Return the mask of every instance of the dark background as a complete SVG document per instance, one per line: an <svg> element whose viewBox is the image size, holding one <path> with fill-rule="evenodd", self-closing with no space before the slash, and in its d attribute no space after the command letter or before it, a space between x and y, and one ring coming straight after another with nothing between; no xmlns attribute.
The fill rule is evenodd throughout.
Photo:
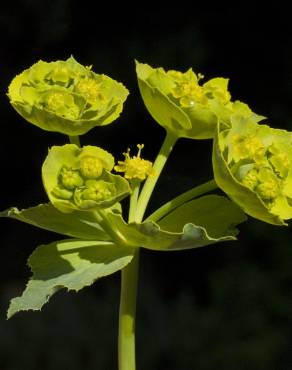
<svg viewBox="0 0 292 370"><path fill-rule="evenodd" d="M258 113L268 117L271 126L290 130L292 125L292 74L291 21L290 12L279 2L263 6L235 2L231 5L194 2L160 6L140 2L127 9L124 4L97 2L19 0L14 2L2 2L0 6L0 89L1 145L0 210L14 206L24 208L47 200L41 184L40 168L50 145L66 143L66 137L56 133L47 133L25 122L11 107L6 96L7 87L14 76L40 59L48 61L67 58L72 54L80 63L93 66L94 71L106 74L124 83L131 92L120 119L107 127L94 129L82 138L82 143L100 145L119 157L128 146L134 148L137 143L145 143L144 156L154 160L164 135L163 129L155 123L144 108L137 86L134 68L134 59L156 66L184 70L191 66L209 78L217 76L229 77L232 96L247 103ZM142 252L137 331L138 351L138 369L177 370L289 370L292 366L292 228L275 227L250 219L241 228L239 241L177 253ZM21 313L9 321L4 320L10 297L20 294L30 273L25 261L37 245L55 240L59 236L10 220L1 219L0 320L0 370L117 369L116 349L119 288L119 273L104 279L76 294L59 292L40 313ZM181 192L212 177L210 141L180 140L159 183L151 205L153 209Z"/></svg>

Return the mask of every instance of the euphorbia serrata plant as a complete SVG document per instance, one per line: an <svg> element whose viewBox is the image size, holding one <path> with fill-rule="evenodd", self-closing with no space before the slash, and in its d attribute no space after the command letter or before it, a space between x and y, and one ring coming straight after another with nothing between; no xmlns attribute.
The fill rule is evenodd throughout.
<svg viewBox="0 0 292 370"><path fill-rule="evenodd" d="M121 270L121 286L119 336L119 370L132 370L136 369L135 352L135 314L139 252L140 248L162 251L190 249L235 239L238 233L236 226L247 219L246 214L271 224L282 225L292 217L292 134L283 130L273 129L259 122L265 118L256 114L244 103L232 100L228 87L228 80L220 77L203 82L204 77L189 70L185 72L155 68L136 62L138 82L143 100L150 114L166 131L166 137L154 163L141 157L144 144L138 144L138 153L132 156L129 148L124 154L124 158L114 159L111 153L100 147L80 145L79 136L98 126L104 126L116 120L121 113L128 91L123 85L104 75L95 74L90 67L83 67L72 57L65 61L46 62L40 61L13 79L8 90L8 96L12 105L19 114L29 122L45 130L59 132L69 136L70 143L62 146L52 146L43 164L42 173L43 183L49 199L48 203L21 210L11 208L1 213L1 217L9 217L64 235L66 239L39 246L28 259L33 275L22 295L12 300L8 312L8 318L22 310L39 310L57 290L64 288L77 291L102 277ZM213 157L214 179L195 187L171 200L144 219L144 214L153 190L170 153L179 138L200 139L213 139ZM219 187L229 197L209 193ZM122 205L129 200L129 215L125 215Z"/></svg>

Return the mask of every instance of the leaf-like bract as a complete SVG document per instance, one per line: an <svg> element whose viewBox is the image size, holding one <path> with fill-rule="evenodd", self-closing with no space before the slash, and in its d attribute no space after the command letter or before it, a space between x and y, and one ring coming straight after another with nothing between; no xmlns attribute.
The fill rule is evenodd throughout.
<svg viewBox="0 0 292 370"><path fill-rule="evenodd" d="M39 246L30 257L28 262L34 274L28 283L22 296L12 299L7 316L9 318L19 311L34 310L40 310L54 293L63 288L69 290L78 291L84 287L88 286L98 279L111 274L125 267L133 259L133 249L124 247L117 246L110 242L98 241L88 241L71 239L51 243L51 244Z"/></svg>
<svg viewBox="0 0 292 370"><path fill-rule="evenodd" d="M14 207L0 213L0 217L9 217L28 224L64 235L81 239L96 240L109 240L110 238L96 221L96 219L92 212L75 211L71 213L63 213L58 210L50 204L41 204L37 206L26 209L19 210Z"/></svg>

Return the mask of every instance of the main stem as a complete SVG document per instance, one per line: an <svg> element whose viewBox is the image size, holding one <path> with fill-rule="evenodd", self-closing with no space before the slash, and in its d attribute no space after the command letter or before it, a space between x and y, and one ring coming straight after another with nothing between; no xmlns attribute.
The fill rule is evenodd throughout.
<svg viewBox="0 0 292 370"><path fill-rule="evenodd" d="M119 370L136 370L135 351L135 327L136 307L136 303L138 279L139 257L139 248L137 248L131 262L121 271L121 294L120 299L119 322L118 354ZM135 215L140 185L140 181L134 181L132 184L132 193L130 199L130 204L128 221L131 222L135 221Z"/></svg>
<svg viewBox="0 0 292 370"><path fill-rule="evenodd" d="M121 272L121 294L120 299L119 322L118 354L119 370L136 370L135 349L135 329L136 305L138 278L139 256L139 247L135 251L133 259ZM129 222L141 222L150 198L160 174L177 139L178 138L168 132L153 167L155 172L155 177L148 177L141 192L139 198L139 184L133 184L133 191L130 199Z"/></svg>
<svg viewBox="0 0 292 370"><path fill-rule="evenodd" d="M137 248L131 263L126 266L122 271L121 276L121 294L120 299L119 322L118 352L119 370L136 370L135 349L135 327L136 307L136 303L138 279L139 255L139 248Z"/></svg>

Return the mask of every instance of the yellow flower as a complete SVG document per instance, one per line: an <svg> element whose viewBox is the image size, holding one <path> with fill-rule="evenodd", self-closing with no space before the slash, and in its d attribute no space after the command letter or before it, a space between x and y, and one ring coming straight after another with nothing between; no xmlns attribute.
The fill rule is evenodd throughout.
<svg viewBox="0 0 292 370"><path fill-rule="evenodd" d="M131 179L145 180L147 176L154 176L155 173L152 166L152 162L145 160L141 158L141 151L145 144L137 144L138 150L137 156L130 157L130 149L128 149L126 153L123 153L125 157L125 161L118 161L118 165L114 166L115 171L120 172L125 172L125 178L130 180Z"/></svg>

